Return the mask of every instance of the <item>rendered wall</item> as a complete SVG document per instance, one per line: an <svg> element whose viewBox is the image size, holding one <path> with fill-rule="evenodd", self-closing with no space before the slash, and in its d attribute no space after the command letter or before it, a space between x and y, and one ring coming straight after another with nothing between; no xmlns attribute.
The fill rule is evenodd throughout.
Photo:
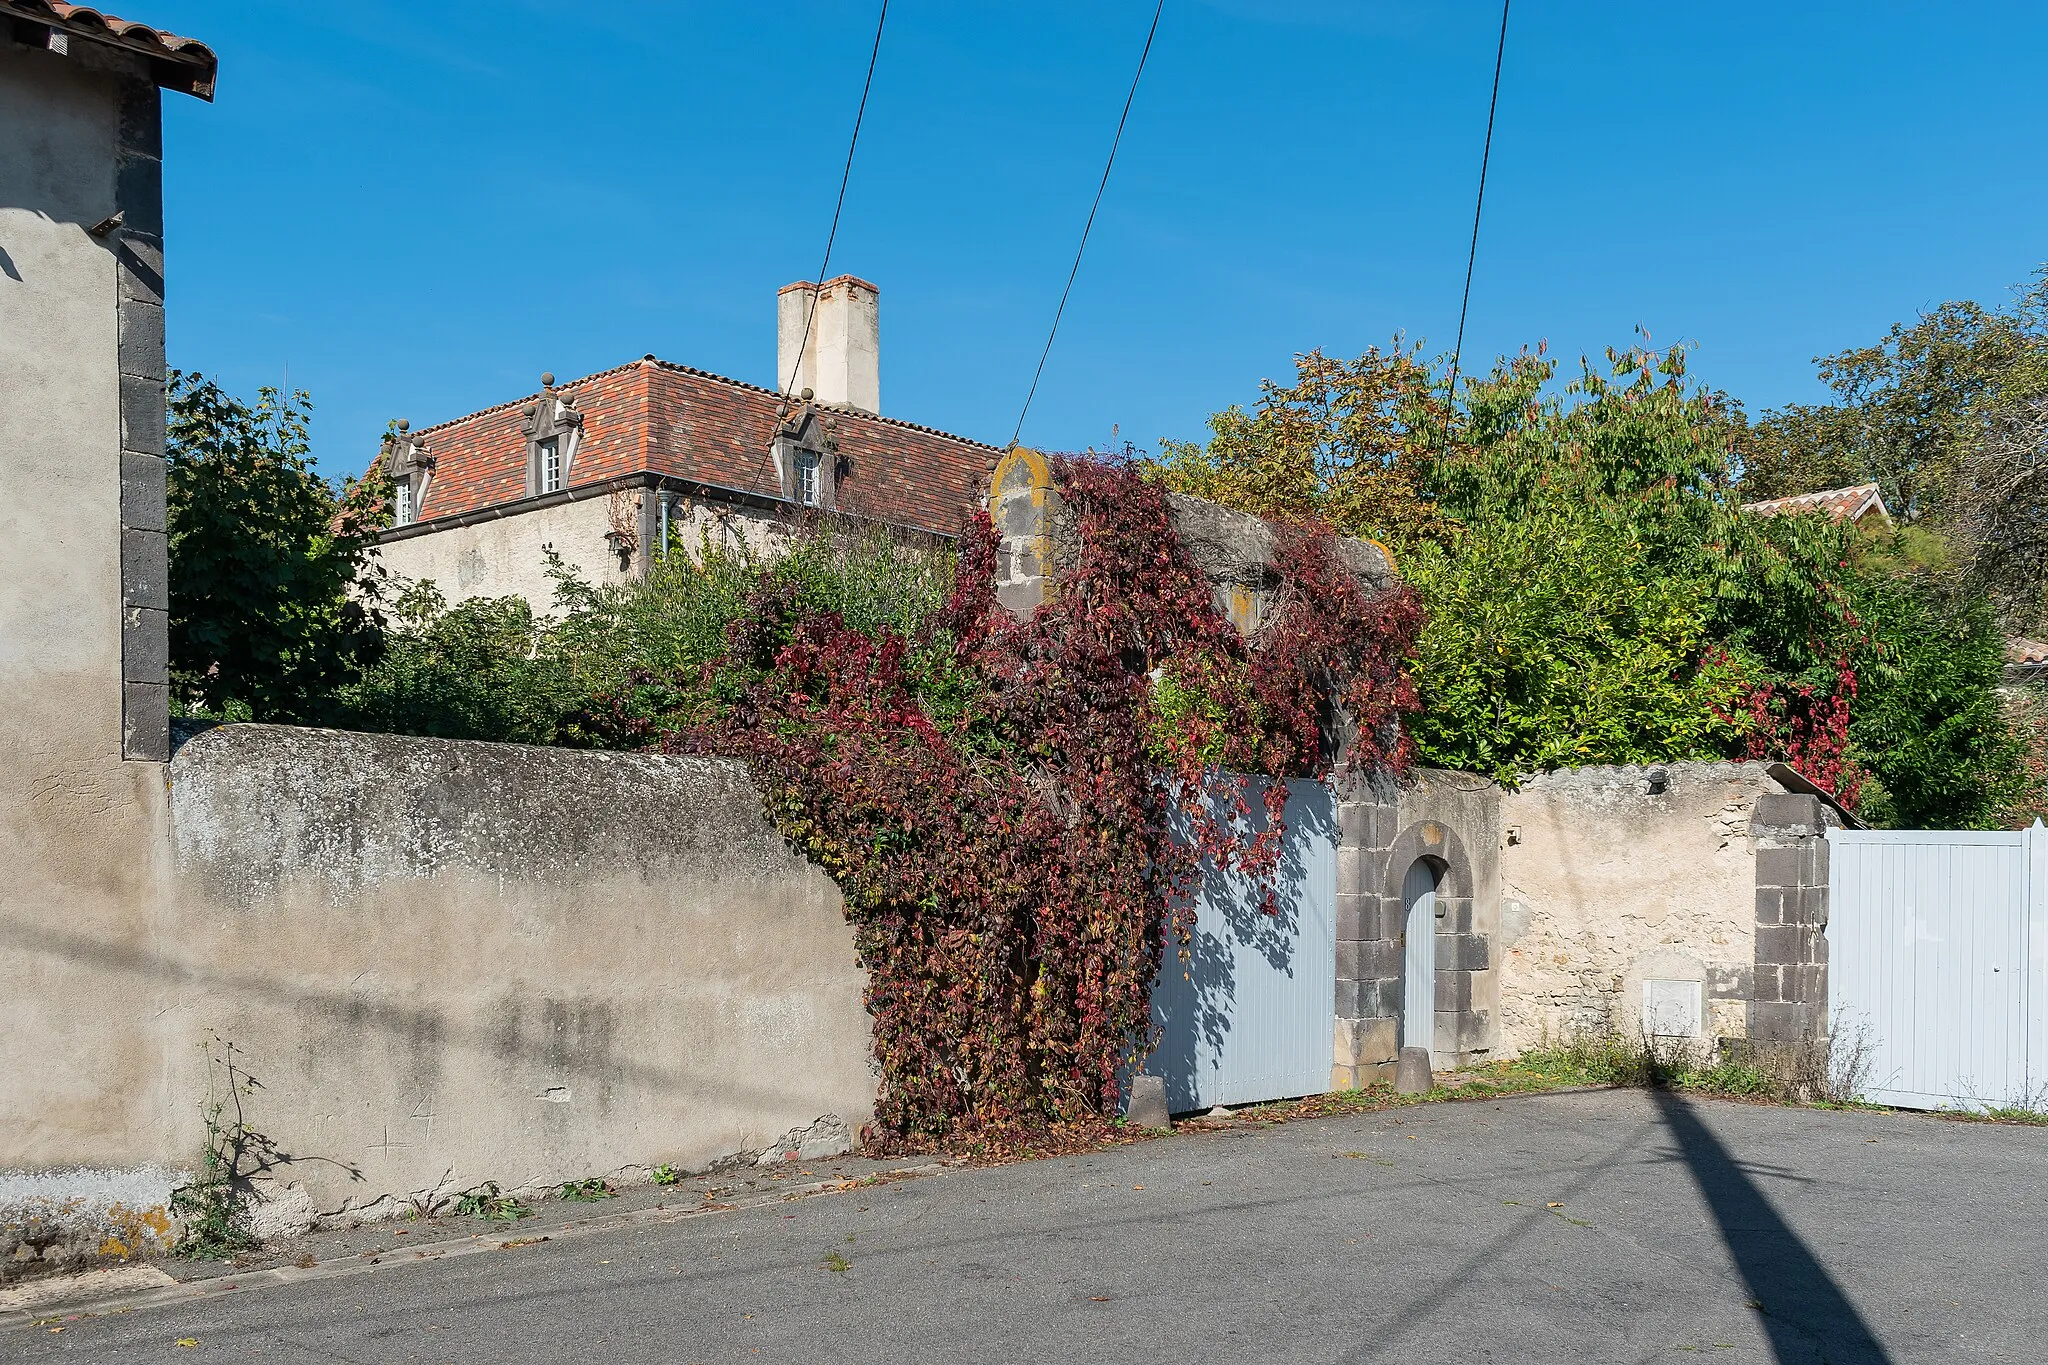
<svg viewBox="0 0 2048 1365"><path fill-rule="evenodd" d="M156 90L88 43L74 43L70 56L17 46L0 32L0 687L8 701L0 716L0 1165L137 1161L163 1145L154 1103L159 1077L148 999L104 963L145 950L162 932L155 918L169 870L164 748L163 410L159 224ZM73 1186L111 1226L133 1231L121 1182ZM129 225L102 238L88 232L120 209Z"/></svg>
<svg viewBox="0 0 2048 1365"><path fill-rule="evenodd" d="M1641 1029L1645 981L1699 982L1700 1042L1746 1038L1756 956L1757 864L1750 817L1759 796L1782 791L1761 763L1696 763L1643 767L1588 767L1535 776L1501 798L1501 1040L1510 1055L1578 1031L1613 1027L1632 1037Z"/></svg>
<svg viewBox="0 0 2048 1365"><path fill-rule="evenodd" d="M278 1154L257 1184L267 1227L390 1214L490 1180L528 1190L587 1175L632 1177L663 1161L689 1170L777 1149L794 1132L810 1156L837 1148L870 1116L874 1090L862 985L836 887L768 828L742 765L681 757L568 751L262 726L208 730L182 745L171 763L170 893L124 932L62 916L29 931L29 992L50 1027L0 1036L0 1073L46 1077L0 1131L0 1164L25 1196L39 1167L45 1192L94 1191L115 1180L167 1191L175 1168L190 1169L201 1145L200 1104L223 1087L222 1046L259 1082L244 1117Z"/></svg>
<svg viewBox="0 0 2048 1365"><path fill-rule="evenodd" d="M556 612L555 584L548 575L545 551L550 545L584 582L597 586L637 581L645 576L649 554L637 543L624 568L605 538L616 517L633 528L637 540L652 548L658 537L654 489L635 489L616 496L599 496L511 513L505 516L385 541L379 547L379 565L405 580L432 580L450 605L476 597L524 596L539 615ZM788 527L773 513L716 505L694 499L673 500L670 524L673 543L694 556L704 544L771 555L787 537Z"/></svg>
<svg viewBox="0 0 2048 1365"><path fill-rule="evenodd" d="M642 558L636 551L625 569L605 538L612 525L612 498L601 496L542 507L466 526L458 526L381 543L377 563L387 571L407 580L432 580L450 606L475 597L525 596L538 615L555 611L555 585L547 572L546 548L552 547L567 567L586 583L599 586L637 580L642 574ZM621 509L638 526L638 492L626 493L627 506Z"/></svg>

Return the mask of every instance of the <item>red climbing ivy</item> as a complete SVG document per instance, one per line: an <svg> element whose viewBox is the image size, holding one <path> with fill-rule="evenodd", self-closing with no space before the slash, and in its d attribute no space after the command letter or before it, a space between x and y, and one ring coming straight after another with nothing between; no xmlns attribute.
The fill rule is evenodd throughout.
<svg viewBox="0 0 2048 1365"><path fill-rule="evenodd" d="M1858 676L1846 652L1835 660L1833 686L1824 690L1807 683L1760 684L1747 691L1738 701L1740 721L1746 725L1744 756L1750 759L1781 759L1852 811L1856 808L1867 773L1848 755L1852 704L1858 690Z"/></svg>
<svg viewBox="0 0 2048 1365"><path fill-rule="evenodd" d="M729 634L720 704L680 709L644 735L670 747L746 760L777 826L840 884L863 968L880 1077L876 1136L910 1145L1101 1119L1115 1112L1121 1075L1150 1045L1150 985L1205 869L1233 868L1271 887L1285 812L1285 783L1266 784L1266 822L1253 819L1245 773L1324 777L1339 727L1351 735L1350 762L1399 768L1409 755L1398 721L1417 701L1403 669L1422 619L1410 590L1365 588L1321 526L1284 527L1265 622L1248 640L1231 625L1178 535L1165 492L1123 465L1074 456L1053 462L1074 545L1048 602L1020 620L994 600L997 536L984 513L964 538L954 594L924 639L858 633L832 613L806 609L769 575Z"/></svg>

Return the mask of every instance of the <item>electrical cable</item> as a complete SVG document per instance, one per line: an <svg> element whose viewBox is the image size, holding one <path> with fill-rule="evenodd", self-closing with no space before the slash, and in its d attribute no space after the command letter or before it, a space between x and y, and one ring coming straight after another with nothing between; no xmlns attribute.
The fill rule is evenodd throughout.
<svg viewBox="0 0 2048 1365"><path fill-rule="evenodd" d="M1456 342L1447 393L1442 445L1447 452L1455 394L1455 385L1458 377L1471 287L1476 259L1476 252L1497 104L1507 30L1510 0L1503 0L1501 24L1477 198Z"/></svg>
<svg viewBox="0 0 2048 1365"><path fill-rule="evenodd" d="M888 9L888 0L882 1L868 67L853 128L823 259L812 285L812 299L791 374L784 386L785 393L794 385L811 331L842 213L851 170L875 71Z"/></svg>
<svg viewBox="0 0 2048 1365"><path fill-rule="evenodd" d="M1017 445L1023 423L1033 400L1077 274L1116 157L1138 86L1144 70L1163 11L1164 0L1159 0L1112 143L1102 176L1076 252L1075 258L1028 393L1013 433L1011 445Z"/></svg>

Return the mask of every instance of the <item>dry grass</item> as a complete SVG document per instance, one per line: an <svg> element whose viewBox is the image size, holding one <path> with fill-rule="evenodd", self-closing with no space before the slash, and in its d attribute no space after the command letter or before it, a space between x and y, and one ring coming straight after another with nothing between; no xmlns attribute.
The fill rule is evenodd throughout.
<svg viewBox="0 0 2048 1365"><path fill-rule="evenodd" d="M1827 1038L1792 1043L1744 1044L1719 1048L1684 1040L1631 1037L1614 1030L1578 1033L1542 1046L1505 1065L1506 1071L1563 1084L1602 1084L1660 1088L1738 1098L1837 1107L1860 1105L1870 1066L1868 1039L1860 1029L1847 1029Z"/></svg>

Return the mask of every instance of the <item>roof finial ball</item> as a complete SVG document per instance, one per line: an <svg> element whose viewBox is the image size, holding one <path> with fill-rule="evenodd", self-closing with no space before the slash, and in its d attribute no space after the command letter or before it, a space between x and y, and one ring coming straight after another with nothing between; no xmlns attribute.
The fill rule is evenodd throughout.
<svg viewBox="0 0 2048 1365"><path fill-rule="evenodd" d="M551 372L544 372L541 377L541 381L544 388L551 388L555 382L555 375Z"/></svg>
<svg viewBox="0 0 2048 1365"><path fill-rule="evenodd" d="M409 419L399 418L396 423L397 430L402 433L409 431Z"/></svg>
<svg viewBox="0 0 2048 1365"><path fill-rule="evenodd" d="M813 389L809 387L805 387L800 394L801 400L808 403L812 401L814 397L814 393Z"/></svg>

